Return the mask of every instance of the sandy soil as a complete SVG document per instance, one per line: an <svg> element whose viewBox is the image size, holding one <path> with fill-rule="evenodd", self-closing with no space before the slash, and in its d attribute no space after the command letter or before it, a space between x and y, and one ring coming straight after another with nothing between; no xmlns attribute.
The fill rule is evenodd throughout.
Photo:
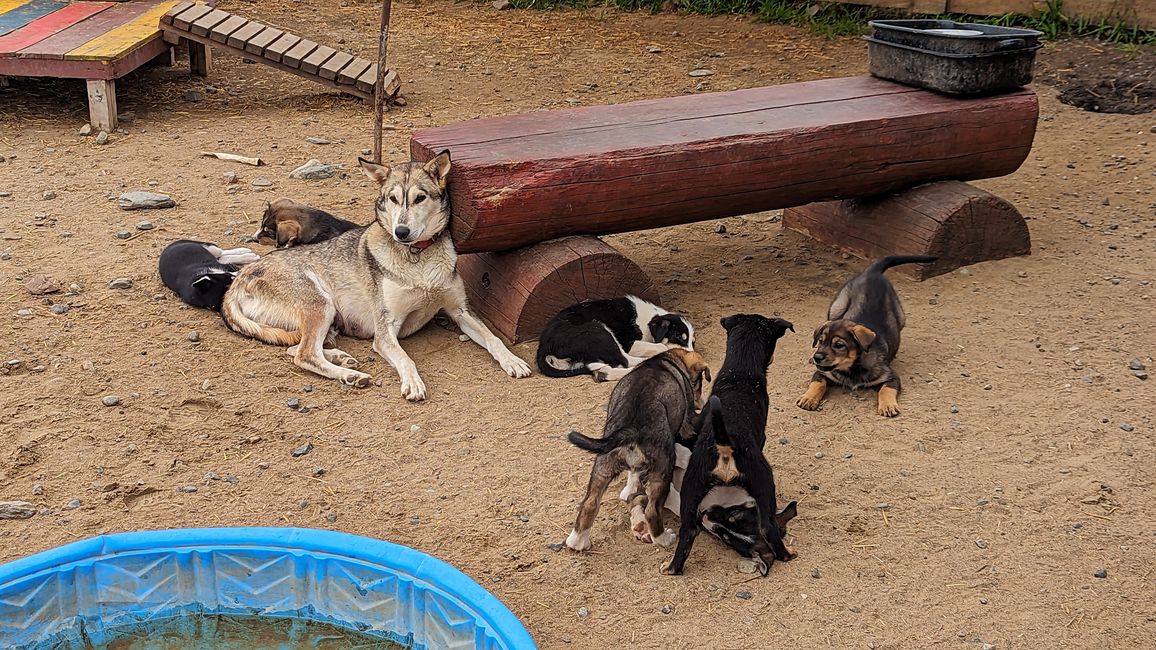
<svg viewBox="0 0 1156 650"><path fill-rule="evenodd" d="M808 337L838 285L863 264L781 228L772 215L728 219L722 236L708 223L608 238L658 280L666 306L685 311L700 325L700 350L717 367L725 345L718 318L741 310L782 314L802 332L784 339L770 373L772 406L766 451L775 466L781 498L801 501L790 535L799 557L762 578L737 573L735 556L701 536L683 578L658 575L668 551L632 541L625 507L610 494L596 525L591 555L549 549L567 534L589 471L589 457L564 441L568 429L598 433L609 387L584 380L508 379L484 351L433 325L405 343L432 391L418 406L401 401L395 376L380 359L367 364L384 385L354 392L297 370L280 350L231 335L210 312L185 308L159 283L154 264L165 243L182 236L232 243L251 231L266 199L284 194L362 221L370 216L372 188L355 169L355 157L370 144L370 107L270 69L221 56L207 86L181 69L150 68L120 82L120 109L135 114L105 147L76 134L87 118L80 83L20 80L0 92L0 156L0 250L12 248L0 265L0 356L23 364L0 381L0 499L24 499L44 506L33 519L0 522L0 561L100 533L177 526L287 525L331 528L405 543L453 563L500 597L523 620L542 648L995 647L1139 648L1156 639L1155 383L1132 376L1131 358L1152 367L1156 218L1156 115L1094 115L1060 103L1052 86L1040 84L1042 115L1035 151L1017 174L978 184L1015 202L1029 219L1034 253L918 283L895 277L910 320L897 365L905 386L898 420L877 417L870 397L836 393L820 413L804 413L792 404L807 382ZM400 160L411 129L488 115L694 92L699 81L686 73L702 64L716 71L702 89L722 90L865 72L867 52L858 39L826 40L745 19L636 15L607 11L536 13L440 2L397 3L391 47L410 106L389 114L387 155ZM376 7L345 3L316 15L305 3L232 1L221 5L369 55L375 48ZM123 191L150 189L173 195L179 207L147 214L118 211L114 198ZM290 181L287 172L312 157L342 164L349 174L325 182ZM198 157L203 149L261 155L270 165L257 169ZM23 284L36 273L81 291L36 297ZM362 359L371 353L367 341L342 345ZM135 280L129 291L107 288L121 275ZM1042 53L1042 63L1072 47L1062 43ZM241 177L233 189L220 180L231 169ZM299 459L290 452L308 441L314 450ZM292 397L310 407L306 414L286 407ZM274 183L266 192L251 184L260 176ZM117 407L101 406L108 394L123 398ZM514 349L531 360L533 344ZM146 218L156 229L134 230Z"/></svg>

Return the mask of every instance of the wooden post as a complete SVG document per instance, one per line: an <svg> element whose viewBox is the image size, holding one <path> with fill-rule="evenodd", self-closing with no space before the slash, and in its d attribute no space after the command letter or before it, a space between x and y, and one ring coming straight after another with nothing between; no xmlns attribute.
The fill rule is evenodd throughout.
<svg viewBox="0 0 1156 650"><path fill-rule="evenodd" d="M377 68L377 78L375 88L375 113L373 153L374 161L380 164L382 160L383 121L388 97L388 90L385 83L388 39L388 34L391 9L391 0L383 0L381 22L379 36L379 46Z"/></svg>
<svg viewBox="0 0 1156 650"><path fill-rule="evenodd" d="M1024 219L1012 203L966 183L951 181L924 185L895 194L862 199L814 203L786 210L783 219L784 227L803 233L825 244L834 246L864 259L872 259L889 255L935 255L940 259L930 264L901 266L894 270L922 280L974 263L1030 254L1030 234Z"/></svg>
<svg viewBox="0 0 1156 650"><path fill-rule="evenodd" d="M465 282L472 310L489 322L493 329L512 344L536 339L547 322L563 308L584 300L617 297L628 294L657 302L657 291L645 272L632 261L607 244L594 237L572 237L545 242L510 252L464 255L459 257L457 267Z"/></svg>
<svg viewBox="0 0 1156 650"><path fill-rule="evenodd" d="M212 61L211 48L207 45L190 40L186 40L189 53L191 74L206 77L211 73Z"/></svg>
<svg viewBox="0 0 1156 650"><path fill-rule="evenodd" d="M89 122L93 129L111 132L117 128L117 112L115 80L86 80L90 119Z"/></svg>

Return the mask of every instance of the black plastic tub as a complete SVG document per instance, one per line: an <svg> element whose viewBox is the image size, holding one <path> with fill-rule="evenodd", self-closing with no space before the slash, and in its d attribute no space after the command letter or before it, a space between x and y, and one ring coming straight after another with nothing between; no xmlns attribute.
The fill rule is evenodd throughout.
<svg viewBox="0 0 1156 650"><path fill-rule="evenodd" d="M871 21L875 34L866 38L869 44L869 72L876 77L952 95L984 95L1016 89L1032 82L1036 50L1043 46L1039 41L1041 33L1036 31L936 20Z"/></svg>
<svg viewBox="0 0 1156 650"><path fill-rule="evenodd" d="M968 23L959 23L947 20L928 20L911 19L907 20L886 20L870 21L869 26L873 28L872 37L880 41L913 47L924 50L952 54L973 54L1012 51L1033 48L1038 45L1042 32L1034 30Z"/></svg>

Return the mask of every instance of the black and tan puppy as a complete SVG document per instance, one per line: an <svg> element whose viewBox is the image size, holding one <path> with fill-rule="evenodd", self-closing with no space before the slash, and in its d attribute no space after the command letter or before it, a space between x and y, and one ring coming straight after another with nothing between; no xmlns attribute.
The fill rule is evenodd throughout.
<svg viewBox="0 0 1156 650"><path fill-rule="evenodd" d="M635 477L646 494L644 525L634 529L637 539L666 546L673 542L674 533L664 528L662 511L668 495L675 466L675 441L691 436L695 409L701 406L703 378L710 379L709 369L699 353L679 348L673 348L641 363L618 384L611 394L602 439L593 439L575 431L569 434L570 443L596 454L586 493L580 505L574 528L565 541L569 548L580 552L591 548L590 531L597 515L603 495L612 481L626 469Z"/></svg>
<svg viewBox="0 0 1156 650"><path fill-rule="evenodd" d="M806 391L795 403L804 410L817 410L829 386L843 386L853 390L878 386L878 414L892 418L900 413L896 397L900 390L900 379L890 366L899 348L901 331L905 324L905 314L895 289L883 274L888 268L904 264L933 262L939 258L928 256L893 256L879 259L861 273L844 284L829 307L827 321L815 330L813 341L814 352L811 361L817 368Z"/></svg>
<svg viewBox="0 0 1156 650"><path fill-rule="evenodd" d="M341 219L327 212L299 203L287 198L279 198L267 204L260 227L253 237L262 244L275 244L277 248L286 248L296 245L311 244L330 239L339 234L358 227L355 223Z"/></svg>
<svg viewBox="0 0 1156 650"><path fill-rule="evenodd" d="M787 321L755 315L734 315L721 320L727 332L726 357L713 385L711 396L696 425L697 436L681 486L680 525L677 548L672 560L662 567L662 574L681 575L694 541L704 523L702 516L704 503L709 507L713 492L741 490L755 503L757 523L748 557L757 558L766 570L776 560L788 561L793 555L784 542L786 524L796 513L795 503L791 502L781 511L776 511L776 491L772 468L763 454L769 399L767 393L766 371L772 361L777 342L793 325Z"/></svg>

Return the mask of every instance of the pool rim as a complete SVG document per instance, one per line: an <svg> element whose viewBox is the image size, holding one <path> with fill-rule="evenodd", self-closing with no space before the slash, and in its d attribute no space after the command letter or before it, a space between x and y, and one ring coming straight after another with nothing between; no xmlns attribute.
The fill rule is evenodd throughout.
<svg viewBox="0 0 1156 650"><path fill-rule="evenodd" d="M0 594L10 585L62 569L78 562L95 561L105 557L144 551L221 550L242 547L258 547L302 553L321 553L384 567L413 577L467 604L510 650L528 650L538 647L524 625L504 603L466 574L444 561L416 549L392 542L343 532L309 528L285 527L218 527L166 529L105 534L73 542L0 564Z"/></svg>

